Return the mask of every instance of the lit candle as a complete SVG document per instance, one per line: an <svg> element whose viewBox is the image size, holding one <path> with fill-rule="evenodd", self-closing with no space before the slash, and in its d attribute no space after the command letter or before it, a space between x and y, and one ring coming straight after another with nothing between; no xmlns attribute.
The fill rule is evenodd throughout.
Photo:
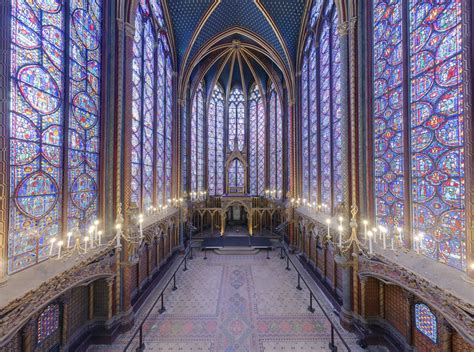
<svg viewBox="0 0 474 352"><path fill-rule="evenodd" d="M61 255L61 249L63 245L63 241L60 241L57 243L58 247L58 254L57 259L60 259Z"/></svg>
<svg viewBox="0 0 474 352"><path fill-rule="evenodd" d="M391 250L394 251L394 239L395 235L393 234L392 233L391 240Z"/></svg>
<svg viewBox="0 0 474 352"><path fill-rule="evenodd" d="M386 239L387 229L385 227L381 227L380 230L382 235L383 243L383 249L386 250Z"/></svg>
<svg viewBox="0 0 474 352"><path fill-rule="evenodd" d="M90 238L87 236L85 236L84 238L85 248L85 252L83 253L87 253L87 245Z"/></svg>
<svg viewBox="0 0 474 352"><path fill-rule="evenodd" d="M89 229L89 237L91 241L91 250L94 246L93 247L94 242L94 235L95 229L94 231L95 226L92 225Z"/></svg>
<svg viewBox="0 0 474 352"><path fill-rule="evenodd" d="M54 237L50 239L50 249L49 256L52 256L52 254L55 241L56 243L56 238Z"/></svg>
<svg viewBox="0 0 474 352"><path fill-rule="evenodd" d="M98 231L99 221L97 218L94 222L94 240L97 240Z"/></svg>
<svg viewBox="0 0 474 352"><path fill-rule="evenodd" d="M417 254L421 253L420 252L418 243L419 239L419 236L415 236L414 239L414 249L415 249Z"/></svg>
<svg viewBox="0 0 474 352"><path fill-rule="evenodd" d="M342 247L342 239L343 235L342 237L343 227L341 226L338 227L339 233L339 247Z"/></svg>
<svg viewBox="0 0 474 352"><path fill-rule="evenodd" d="M421 250L421 245L424 237L424 233L422 232L420 232L419 235L418 251L418 254Z"/></svg>
<svg viewBox="0 0 474 352"><path fill-rule="evenodd" d="M400 245L403 247L402 234L402 229L401 227L397 227L397 230L399 234Z"/></svg>
<svg viewBox="0 0 474 352"><path fill-rule="evenodd" d="M121 246L121 241L120 243L121 235L121 224L119 223L117 223L115 227L116 229L116 248L120 248Z"/></svg>
<svg viewBox="0 0 474 352"><path fill-rule="evenodd" d="M342 227L343 219L342 215L341 217L340 215L338 219L339 221L339 226Z"/></svg>
<svg viewBox="0 0 474 352"><path fill-rule="evenodd" d="M375 228L372 228L372 230L374 242L374 243L378 242L376 241L377 237L376 235L377 233L377 227L373 227Z"/></svg>
<svg viewBox="0 0 474 352"><path fill-rule="evenodd" d="M373 250L372 246L372 242L373 232L372 231L368 231L369 245L369 253L372 254Z"/></svg>
<svg viewBox="0 0 474 352"><path fill-rule="evenodd" d="M143 225L142 227L143 222L143 218L142 214L140 214L139 221L139 226L140 238L144 237L143 236Z"/></svg>
<svg viewBox="0 0 474 352"><path fill-rule="evenodd" d="M364 228L364 239L367 240L367 232L368 222L367 220L363 220Z"/></svg>
<svg viewBox="0 0 474 352"><path fill-rule="evenodd" d="M326 220L326 221L328 229L327 233L328 239L329 241L331 238L330 233L330 229L331 219L329 218L327 219Z"/></svg>
<svg viewBox="0 0 474 352"><path fill-rule="evenodd" d="M98 231L98 245L101 246L101 241L102 233L103 233L102 231Z"/></svg>
<svg viewBox="0 0 474 352"><path fill-rule="evenodd" d="M68 232L67 235L67 249L71 248L70 247L70 243L72 235L72 232Z"/></svg>

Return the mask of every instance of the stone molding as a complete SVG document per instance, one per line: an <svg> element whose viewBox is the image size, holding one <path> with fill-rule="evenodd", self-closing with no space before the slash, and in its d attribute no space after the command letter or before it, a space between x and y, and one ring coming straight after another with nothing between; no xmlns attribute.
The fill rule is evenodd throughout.
<svg viewBox="0 0 474 352"><path fill-rule="evenodd" d="M38 288L29 292L22 297L13 301L0 310L0 346L5 345L17 331L21 329L31 318L35 314L50 302L59 297L69 290L86 282L90 282L101 277L111 277L115 275L115 257L112 250L108 248L96 256L83 261L72 268L46 281Z"/></svg>
<svg viewBox="0 0 474 352"><path fill-rule="evenodd" d="M365 258L359 257L359 278L368 277L373 277L393 283L412 293L429 304L442 315L453 328L470 343L474 345L474 305L464 301L458 297L424 278L393 262L385 262L380 259L376 260L370 260Z"/></svg>

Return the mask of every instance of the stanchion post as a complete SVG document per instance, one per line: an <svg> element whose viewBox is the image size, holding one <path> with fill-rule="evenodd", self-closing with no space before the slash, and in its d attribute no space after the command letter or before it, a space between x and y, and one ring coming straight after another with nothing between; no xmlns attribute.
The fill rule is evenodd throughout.
<svg viewBox="0 0 474 352"><path fill-rule="evenodd" d="M314 314L315 310L313 307L313 295L311 291L310 292L310 304L308 308L308 312L309 310L312 314L313 312Z"/></svg>
<svg viewBox="0 0 474 352"><path fill-rule="evenodd" d="M145 350L145 345L143 341L143 324L140 325L139 334L139 345L136 350L136 352L141 352Z"/></svg>
<svg viewBox="0 0 474 352"><path fill-rule="evenodd" d="M286 270L290 271L291 269L289 265L289 258L288 253L286 257L287 259L287 263Z"/></svg>
<svg viewBox="0 0 474 352"><path fill-rule="evenodd" d="M298 274L298 284L296 288L301 291L302 289L301 285L300 284L300 279L301 277L299 273Z"/></svg>
<svg viewBox="0 0 474 352"><path fill-rule="evenodd" d="M334 328L332 324L331 325L331 340L329 344L329 347L332 352L337 352L337 346L335 346L334 341Z"/></svg>
<svg viewBox="0 0 474 352"><path fill-rule="evenodd" d="M267 248L267 255L266 259L270 259L269 254L269 248Z"/></svg>
<svg viewBox="0 0 474 352"><path fill-rule="evenodd" d="M205 257L204 255L204 260L207 260L207 251L208 250L204 249Z"/></svg>
<svg viewBox="0 0 474 352"><path fill-rule="evenodd" d="M176 281L176 272L173 276L173 286L172 290L174 291L177 290Z"/></svg>
<svg viewBox="0 0 474 352"><path fill-rule="evenodd" d="M164 306L164 292L162 292L161 297L161 309L159 311L160 314L164 313L166 310L166 308Z"/></svg>
<svg viewBox="0 0 474 352"><path fill-rule="evenodd" d="M283 254L283 247L280 247L280 259L284 259L285 258Z"/></svg>

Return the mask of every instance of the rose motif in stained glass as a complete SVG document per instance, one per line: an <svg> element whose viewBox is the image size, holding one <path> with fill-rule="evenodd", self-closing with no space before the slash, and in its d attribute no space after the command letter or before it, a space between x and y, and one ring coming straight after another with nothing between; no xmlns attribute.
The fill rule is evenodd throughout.
<svg viewBox="0 0 474 352"><path fill-rule="evenodd" d="M58 86L52 75L44 68L38 65L28 65L20 69L17 76L18 84L21 93L24 99L29 103L32 108L45 115L54 113L60 107L61 101L61 94Z"/></svg>
<svg viewBox="0 0 474 352"><path fill-rule="evenodd" d="M83 128L87 130L95 126L98 118L98 112L97 107L92 97L88 93L82 92L76 95L73 100L73 114L77 121Z"/></svg>
<svg viewBox="0 0 474 352"><path fill-rule="evenodd" d="M83 9L78 9L74 11L72 16L72 20L74 27L77 32L78 37L86 49L90 50L94 50L98 47L99 43L99 34L98 23L91 16L88 12Z"/></svg>
<svg viewBox="0 0 474 352"><path fill-rule="evenodd" d="M56 183L53 178L44 172L38 170L38 172L31 174L20 183L16 191L17 198L15 200L18 207L23 213L32 218L38 219L49 213L54 207L58 198L58 188Z"/></svg>
<svg viewBox="0 0 474 352"><path fill-rule="evenodd" d="M83 210L87 210L91 205L97 196L96 190L97 186L93 178L87 174L81 174L74 182L71 187L71 199L74 204L79 208Z"/></svg>

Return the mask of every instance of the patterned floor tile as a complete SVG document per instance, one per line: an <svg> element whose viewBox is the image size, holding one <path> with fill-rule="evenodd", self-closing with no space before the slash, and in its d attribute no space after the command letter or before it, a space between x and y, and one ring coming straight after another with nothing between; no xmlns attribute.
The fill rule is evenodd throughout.
<svg viewBox="0 0 474 352"><path fill-rule="evenodd" d="M285 270L285 262L280 259L276 252L272 252L271 259L266 260L266 252L255 255L220 255L208 253L208 259L203 261L203 254L196 251L194 260L190 261L187 272L179 272L177 278L178 291L167 290L165 296L166 311L162 314L158 313L159 306L153 311L144 326L144 332L146 351L190 351L229 352L300 351L329 351L330 325L319 309L313 315L307 309L309 299L307 290L298 291L295 287L297 282L297 272ZM131 331L119 337L112 346L92 346L88 351L121 351L130 338ZM343 335L353 351L360 350L356 344L355 336L344 331ZM324 305L328 304L323 297L317 297ZM345 351L339 341L339 351ZM325 308L330 311L331 306Z"/></svg>

